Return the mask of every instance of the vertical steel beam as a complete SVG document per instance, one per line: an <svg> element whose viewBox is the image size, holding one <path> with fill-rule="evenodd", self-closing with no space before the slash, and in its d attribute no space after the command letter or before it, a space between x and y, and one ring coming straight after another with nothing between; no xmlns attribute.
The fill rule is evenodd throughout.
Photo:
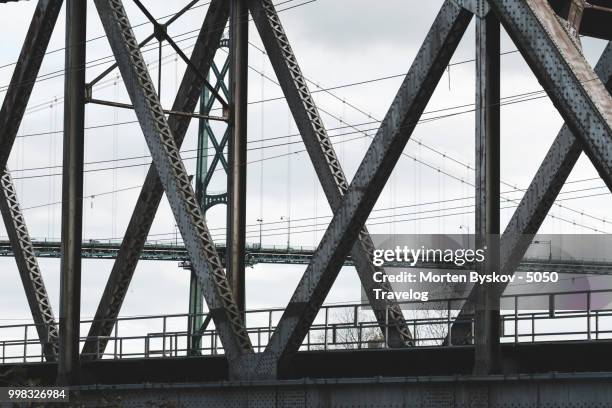
<svg viewBox="0 0 612 408"><path fill-rule="evenodd" d="M142 188L101 299L82 351L84 359L98 358L98 352L103 353L107 344L106 337L112 333L114 322L118 315L147 238L150 229L164 192L155 167L151 165L148 171ZM191 61L202 73L209 70L229 16L229 6L225 0L213 0L210 4L191 56ZM203 80L192 69L186 69L171 110L181 112L193 112L204 87ZM182 146L191 118L183 115L169 115L168 124L178 147Z"/></svg>
<svg viewBox="0 0 612 408"><path fill-rule="evenodd" d="M246 193L247 149L247 119L248 87L248 36L249 14L246 0L231 0L230 13L230 72L231 104L230 119L231 133L228 145L228 160L229 164L228 183L227 230L227 252L226 263L227 277L230 283L239 310L245 311L245 252L246 230Z"/></svg>
<svg viewBox="0 0 612 408"><path fill-rule="evenodd" d="M79 0L67 0L66 13L66 45L63 162L62 197L62 217L61 238L62 244L60 298L59 339L58 382L62 384L75 384L79 382L79 360L81 265L83 179L84 155L85 80L86 46L86 2Z"/></svg>
<svg viewBox="0 0 612 408"><path fill-rule="evenodd" d="M347 255L351 249L403 150L471 19L472 13L451 1L445 1L394 100L339 206L335 209L334 216L323 237L278 324L254 372L256 376L276 376L287 362L288 358L298 350L332 285Z"/></svg>
<svg viewBox="0 0 612 408"><path fill-rule="evenodd" d="M479 249L486 248L486 260L477 267L479 273L487 275L499 271L500 195L500 25L494 13L485 13L486 0L479 0L480 9L476 19L476 116L475 120L476 126L475 152L476 156L475 247ZM499 344L499 298L492 296L492 285L486 284L475 286L478 293L475 314L475 360L474 373L479 374L489 374L498 370L500 353Z"/></svg>
<svg viewBox="0 0 612 408"><path fill-rule="evenodd" d="M315 170L331 208L335 211L339 206L348 188L348 182L342 168L314 101L274 6L270 0L249 0L249 6L254 21L276 74ZM374 289L381 289L386 292L391 290L391 284L376 282L373 277L376 270L372 263L372 257L374 246L365 226L351 252L362 286L376 317L382 332L387 334L387 344L392 347L400 347L411 343L412 337L401 310L397 302L377 299Z"/></svg>
<svg viewBox="0 0 612 408"><path fill-rule="evenodd" d="M0 195L0 208L29 305L46 360L55 361L58 349L58 341L57 328L52 309L30 238L11 177L6 165L45 54L62 5L62 0L40 0L37 5L9 85L0 110L0 167L3 171L0 180L2 191Z"/></svg>
<svg viewBox="0 0 612 408"><path fill-rule="evenodd" d="M239 310L236 305L217 251L198 204L190 180L148 71L121 0L95 0L96 6L135 111L150 151L157 172L180 231L192 265L197 274L203 288L206 301L229 363L230 377L240 376L240 364L252 355L252 346Z"/></svg>
<svg viewBox="0 0 612 408"><path fill-rule="evenodd" d="M203 299L203 290L200 284L195 271L190 267L190 276L189 299L188 311L190 320L189 327L189 344L188 346L190 354L195 355L200 354L201 337L196 335L202 323L203 319L204 306ZM198 139L195 180L195 190L196 198L205 218L206 214L204 207L204 198L206 194L206 186L202 183L208 171L208 141L209 137L208 130L208 121L205 119L200 119L198 123ZM199 110L200 114L208 114L206 107L210 99L209 90L205 88L200 99L200 106ZM210 82L210 72L207 76Z"/></svg>
<svg viewBox="0 0 612 408"><path fill-rule="evenodd" d="M579 158L582 151L582 144L572 133L567 125L563 125L541 164L503 233L500 246L501 260L501 272L505 274L513 274L531 243L531 237L536 234ZM452 327L452 340L453 344L464 343L471 333L471 324L465 324L473 314L476 297L476 291L472 290ZM601 80L606 83L607 90L612 93L612 43L609 42L594 70ZM495 295L500 297L507 285L501 284L495 286Z"/></svg>
<svg viewBox="0 0 612 408"><path fill-rule="evenodd" d="M200 283L196 272L191 268L190 273L189 302L188 309L189 307L189 327L188 350L191 355L196 355L200 354L201 336L197 335L203 321L204 306L203 297L203 289Z"/></svg>

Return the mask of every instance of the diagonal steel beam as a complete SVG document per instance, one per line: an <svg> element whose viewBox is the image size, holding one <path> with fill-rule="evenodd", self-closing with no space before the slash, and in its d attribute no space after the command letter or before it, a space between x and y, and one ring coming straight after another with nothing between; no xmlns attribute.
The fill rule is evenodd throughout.
<svg viewBox="0 0 612 408"><path fill-rule="evenodd" d="M584 150L608 187L612 190L612 99L604 86L561 24L547 1L537 0L489 0L489 4L504 26L572 132L581 142Z"/></svg>
<svg viewBox="0 0 612 408"><path fill-rule="evenodd" d="M5 168L0 178L2 193L0 197L0 209L11 245L33 318L41 344L46 361L55 361L58 354L58 332L51 305L37 260L34 248L28 232L24 217L19 204L13 182L9 171Z"/></svg>
<svg viewBox="0 0 612 408"><path fill-rule="evenodd" d="M149 169L116 259L98 307L82 352L83 359L91 359L103 354L107 344L107 338L112 332L115 320L118 316L132 278L163 195L164 189L152 164ZM206 72L210 67L229 16L229 6L225 0L213 0L210 4L191 56L192 61L201 71ZM182 80L172 109L184 112L193 112L196 107L204 85L199 76L191 69L187 69ZM168 124L178 147L182 146L190 121L189 116L169 115Z"/></svg>
<svg viewBox="0 0 612 408"><path fill-rule="evenodd" d="M568 126L564 124L546 155L503 233L500 241L501 262L501 272L505 274L513 274L531 243L531 237L536 234L579 158L582 151L582 144L572 133ZM466 343L471 334L471 318L476 297L476 291L472 290L452 327L451 339L454 344ZM612 43L609 42L595 68L596 75L606 84L608 91L612 93ZM501 296L507 285L503 284L496 284L493 295Z"/></svg>
<svg viewBox="0 0 612 408"><path fill-rule="evenodd" d="M40 0L37 5L12 77L0 110L0 169L4 169L1 176L2 193L0 197L0 209L22 281L28 302L43 350L46 361L55 361L58 347L57 328L48 296L16 194L11 176L6 166L21 122L30 97L62 5L62 0Z"/></svg>
<svg viewBox="0 0 612 408"><path fill-rule="evenodd" d="M0 111L0 168L6 167L15 139L37 77L62 5L63 0L39 0L17 62Z"/></svg>
<svg viewBox="0 0 612 408"><path fill-rule="evenodd" d="M129 95L149 148L157 172L184 241L193 268L202 286L209 311L212 315L229 363L231 376L238 375L237 367L247 355L252 354L252 346L239 311L233 297L220 260L196 199L190 180L160 103L145 62L139 48L121 0L95 0L96 7L117 62Z"/></svg>
<svg viewBox="0 0 612 408"><path fill-rule="evenodd" d="M346 257L351 249L413 131L453 54L471 19L473 14L450 0L444 3L395 98L340 204L335 210L334 216L323 237L279 322L275 331L254 372L254 376L273 376L283 369L289 357L298 350L333 283Z"/></svg>
<svg viewBox="0 0 612 408"><path fill-rule="evenodd" d="M321 119L317 108L274 6L271 0L249 0L249 6L252 16L303 140L331 208L335 211L341 203L342 198L346 193L349 184ZM380 289L386 292L392 291L390 283L377 283L373 277L377 269L372 262L374 246L365 226L360 233L360 238L351 249L351 255L364 290L372 307L382 332L387 335L387 343L392 347L400 347L411 343L412 336L397 301L377 300L374 289Z"/></svg>

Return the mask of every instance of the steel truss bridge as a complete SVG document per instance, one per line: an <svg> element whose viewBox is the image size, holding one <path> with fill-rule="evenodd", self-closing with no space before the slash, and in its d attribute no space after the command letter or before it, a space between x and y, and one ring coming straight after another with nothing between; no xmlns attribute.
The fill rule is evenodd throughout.
<svg viewBox="0 0 612 408"><path fill-rule="evenodd" d="M525 269L607 274L606 263L523 259L530 242L523 237L536 234L582 152L589 158L608 188L612 188L612 49L610 42L594 68L581 54L581 35L612 40L612 9L606 0L444 0L389 109L351 181L347 179L272 0L212 0L189 58L166 29L200 1L193 0L164 23L158 22L140 0L131 0L154 27L151 35L138 43L122 0L39 0L0 110L0 209L9 240L0 244L1 255L15 258L33 320L31 325L2 326L0 382L10 384L60 384L70 386L79 404L93 406L273 406L608 407L612 402L609 384L612 366L603 356L610 350L611 310L591 307L593 291L573 294L585 297L585 310L556 310L552 292L553 306L543 311L501 310L505 283L474 287L467 297L439 309L436 316L411 315L398 302L377 300L373 291L392 287L374 280L373 243L364 225L472 19L476 23L475 227L476 246L494 248L497 254L479 272L495 269L506 275ZM252 19L334 215L316 250L257 248L246 245L246 153L249 19ZM63 3L66 8L66 44L62 212L62 242L36 242L30 237L7 163ZM82 242L84 115L86 103L134 110L153 160L121 243ZM500 28L502 24L565 121L504 231L500 230ZM180 259L191 272L190 306L186 315L121 317L119 312L140 259ZM270 310L246 310L244 267L257 262L304 263L307 267L286 308ZM140 48L153 41L170 46L187 65L171 109L164 109ZM80 322L82 258L114 258L112 269L93 320ZM86 26L88 7L99 16L116 61L99 76L86 80ZM322 305L337 275L347 261L355 267L368 301L364 304ZM164 193L185 246L153 244L146 240ZM59 321L55 317L36 258L61 256L61 288ZM187 172L179 152L192 119L199 120L198 151L215 150L212 161L199 154L194 180ZM131 99L127 105L96 99L95 86L117 67ZM215 246L203 213L221 203L228 206L227 247ZM228 175L228 192L215 195L207 189L218 165ZM157 331L138 332L144 320L162 325ZM227 130L219 136L210 125L213 120L227 123ZM227 48L227 60L218 66L214 59L219 48ZM222 37L229 22L229 38Z"/></svg>

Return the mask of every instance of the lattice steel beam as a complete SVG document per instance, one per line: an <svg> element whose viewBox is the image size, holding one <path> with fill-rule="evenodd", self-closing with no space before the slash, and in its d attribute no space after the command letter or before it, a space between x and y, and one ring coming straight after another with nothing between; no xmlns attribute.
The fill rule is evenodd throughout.
<svg viewBox="0 0 612 408"><path fill-rule="evenodd" d="M351 184L336 210L334 216L279 322L275 331L258 363L254 376L274 376L292 354L298 350L333 283L346 257L351 249L414 129L418 120L437 85L472 17L472 13L457 5L454 1L449 0L444 3L364 158L359 167Z"/></svg>
<svg viewBox="0 0 612 408"><path fill-rule="evenodd" d="M62 0L39 0L31 22L0 111L0 169L4 169L1 176L2 192L0 200L0 209L11 245L40 341L43 347L43 352L47 361L56 361L58 346L57 328L50 303L33 247L17 197L11 177L6 165L45 54L62 5Z"/></svg>
<svg viewBox="0 0 612 408"><path fill-rule="evenodd" d="M536 234L579 158L582 151L582 144L572 133L568 126L564 125L561 129L506 227L502 236L500 245L501 261L501 272L505 274L512 274L518 269L525 253L531 243L531 237ZM609 42L595 68L595 72L606 85L608 91L612 93L612 43ZM452 343L465 343L470 334L471 324L458 323L453 325L452 332ZM457 321L466 320L468 316L472 314L476 294L473 289L457 317ZM495 286L495 295L500 297L507 285L501 284Z"/></svg>
<svg viewBox="0 0 612 408"><path fill-rule="evenodd" d="M35 253L17 197L13 182L9 170L5 169L0 178L2 193L0 197L0 208L6 229L24 288L28 302L42 347L46 361L55 361L58 353L58 332L52 309Z"/></svg>
<svg viewBox="0 0 612 408"><path fill-rule="evenodd" d="M110 336L116 319L119 313L135 270L145 245L147 237L164 193L163 187L158 177L156 169L152 164L149 169L108 280L82 352L84 359L96 358L97 354L104 352L107 342L104 338ZM229 16L229 8L225 0L213 0L210 4L191 56L194 65L206 73L210 67ZM191 69L186 69L173 105L173 110L184 112L194 111L204 86L200 77ZM177 115L169 115L168 124L179 148L183 143L191 118Z"/></svg>
<svg viewBox="0 0 612 408"><path fill-rule="evenodd" d="M94 0L131 100L145 137L157 172L189 254L192 265L197 274L203 288L209 311L212 315L230 365L230 375L235 376L238 363L247 355L252 353L252 346L239 311L234 300L220 260L198 204L178 148L161 106L158 96L139 48L121 0Z"/></svg>
<svg viewBox="0 0 612 408"><path fill-rule="evenodd" d="M287 101L328 201L333 211L339 207L348 187L347 180L309 89L274 6L271 0L249 0L249 6L254 21ZM392 290L390 284L375 282L373 278L376 269L372 262L374 246L365 226L360 233L360 238L352 248L351 254L363 287L383 333L388 334L387 342L392 347L400 347L411 343L412 336L397 302L376 299L374 288L388 292Z"/></svg>
<svg viewBox="0 0 612 408"><path fill-rule="evenodd" d="M198 125L197 158L196 163L195 186L196 198L205 217L208 209L213 205L227 203L227 192L219 195L212 195L208 194L210 179L220 161L227 176L228 167L224 154L224 148L228 138L230 127L226 128L220 144L217 140L217 136L210 125L210 120L200 119ZM195 273L190 269L189 309L189 328L190 333L189 342L190 353L194 355L200 355L201 335L197 335L202 324L204 312L203 294ZM225 78L229 69L230 59L228 55L220 71L213 60L207 78L215 77L214 86L216 90L222 94L225 99L231 101ZM215 101L206 87L200 98L199 110L201 114L209 115ZM208 140L212 141L215 151L214 157L209 168L208 163ZM221 40L218 49L228 44L229 40ZM225 254L220 253L221 259L226 259ZM219 197L216 201L213 196Z"/></svg>

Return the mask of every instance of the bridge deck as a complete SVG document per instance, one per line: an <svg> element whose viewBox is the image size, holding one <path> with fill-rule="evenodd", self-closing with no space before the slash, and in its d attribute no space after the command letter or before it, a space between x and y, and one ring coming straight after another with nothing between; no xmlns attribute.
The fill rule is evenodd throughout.
<svg viewBox="0 0 612 408"><path fill-rule="evenodd" d="M374 349L300 352L295 355L291 364L291 371L283 374L285 378L365 378L381 376L389 377L470 375L472 371L474 349L471 345L450 347L423 347L395 350ZM115 360L83 361L82 366L83 384L114 384L175 383L219 381L227 379L227 365L224 356L201 356L195 357L160 358ZM515 344L502 344L504 374L516 374L595 372L612 372L612 362L606 358L612 348L612 341L595 341L550 342ZM55 363L27 363L23 364L6 364L0 366L0 380L9 376L16 381L24 377L50 385L54 383L57 367Z"/></svg>

